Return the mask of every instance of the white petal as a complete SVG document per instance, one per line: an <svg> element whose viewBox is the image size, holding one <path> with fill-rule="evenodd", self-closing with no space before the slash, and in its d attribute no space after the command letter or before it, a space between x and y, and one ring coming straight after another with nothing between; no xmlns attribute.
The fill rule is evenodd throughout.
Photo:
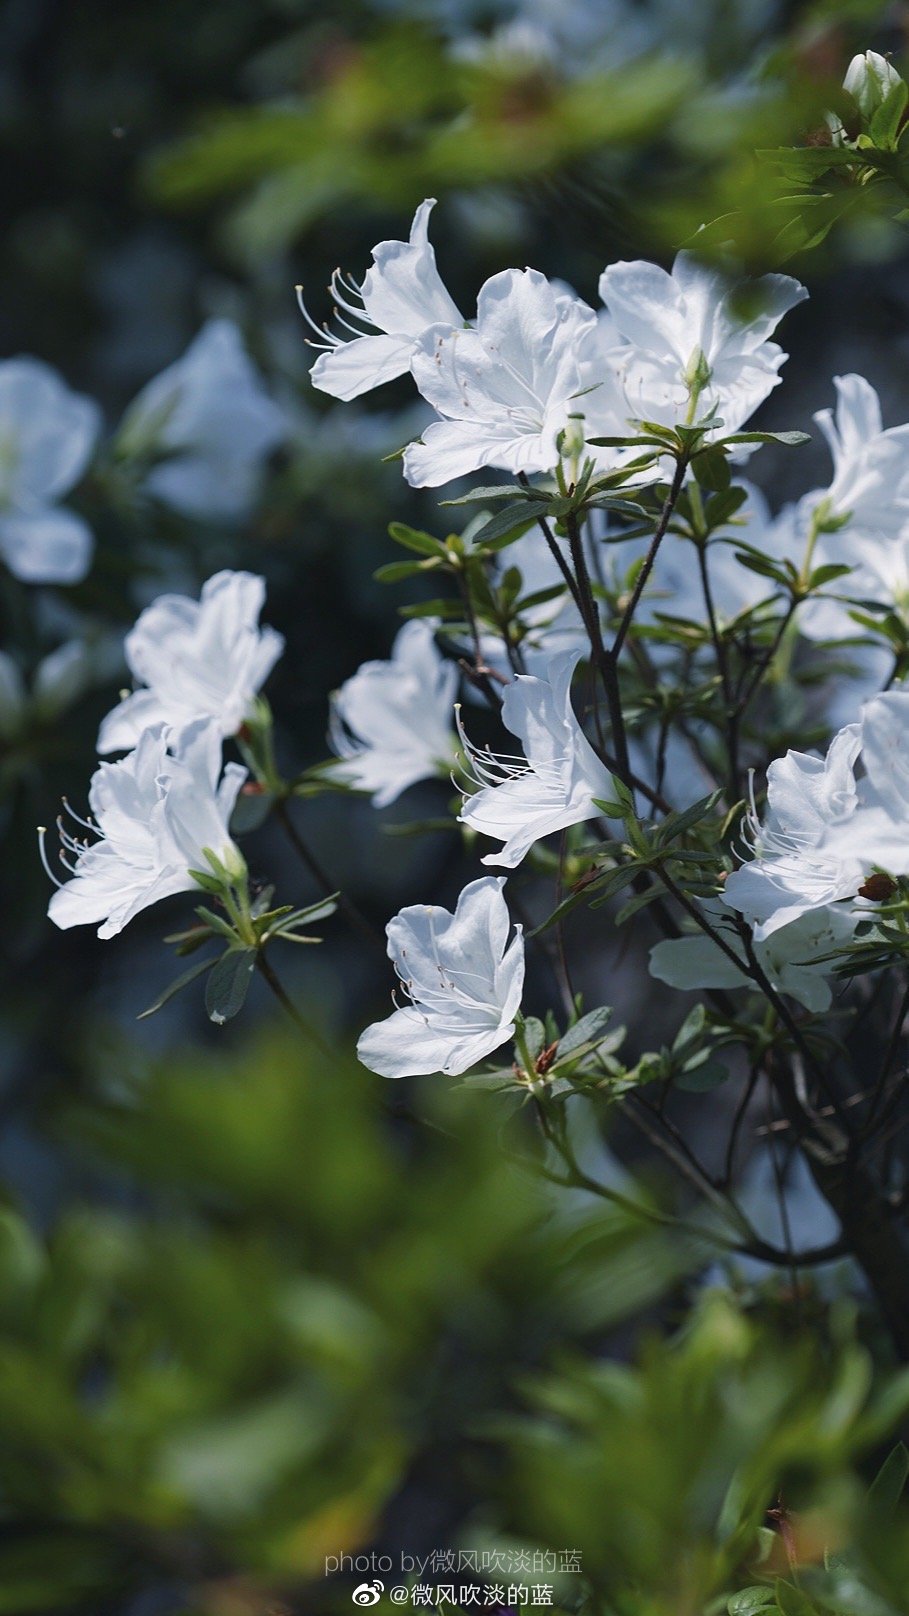
<svg viewBox="0 0 909 1616"><path fill-rule="evenodd" d="M0 554L11 572L24 582L70 584L80 582L88 572L93 549L93 536L86 523L72 512L59 508L49 508L27 513L12 512L0 516Z"/></svg>

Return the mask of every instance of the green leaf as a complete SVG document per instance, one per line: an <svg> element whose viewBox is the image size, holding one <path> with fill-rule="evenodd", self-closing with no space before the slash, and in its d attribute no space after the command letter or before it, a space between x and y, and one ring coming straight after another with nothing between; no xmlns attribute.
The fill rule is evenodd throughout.
<svg viewBox="0 0 909 1616"><path fill-rule="evenodd" d="M868 128L868 133L875 147L883 151L893 151L897 144L897 139L909 96L909 86L902 80L892 85L879 108L874 113Z"/></svg>
<svg viewBox="0 0 909 1616"><path fill-rule="evenodd" d="M397 543L424 556L438 556L444 553L444 545L437 539L424 531L415 529L404 523L396 521L389 524L388 531L390 537Z"/></svg>
<svg viewBox="0 0 909 1616"><path fill-rule="evenodd" d="M175 979L162 992L154 1002L138 1015L136 1019L145 1019L158 1012L175 995L214 966L216 962L214 958L209 958L202 961L198 961L190 968Z"/></svg>
<svg viewBox="0 0 909 1616"><path fill-rule="evenodd" d="M798 446L811 441L811 434L799 431L760 432L756 431L733 434L721 440L726 444L754 443L759 444L777 444L785 446Z"/></svg>
<svg viewBox="0 0 909 1616"><path fill-rule="evenodd" d="M774 1594L778 1611L784 1616L820 1616L817 1608L802 1591L791 1584L780 1580L775 1585Z"/></svg>
<svg viewBox="0 0 909 1616"><path fill-rule="evenodd" d="M541 1053L546 1043L546 1036L544 1023L535 1017L527 1017L524 1022L524 1037L530 1054L535 1058Z"/></svg>
<svg viewBox="0 0 909 1616"><path fill-rule="evenodd" d="M895 1512L909 1477L909 1449L901 1442L896 1445L882 1465L871 1484L868 1493L869 1502L873 1505L876 1516L891 1517Z"/></svg>
<svg viewBox="0 0 909 1616"><path fill-rule="evenodd" d="M443 506L459 506L475 502L485 502L509 497L513 498L517 497L526 500L538 498L540 490L534 489L525 489L522 484L504 483L475 489L457 498L438 502Z"/></svg>
<svg viewBox="0 0 909 1616"><path fill-rule="evenodd" d="M462 620L464 615L464 607L462 602L452 598L433 598L433 599L400 608L400 615L408 618L438 617L448 620Z"/></svg>
<svg viewBox="0 0 909 1616"><path fill-rule="evenodd" d="M708 1092L726 1082L730 1075L729 1070L720 1062L709 1059L705 1050L702 1058L698 1057L697 1061L674 1076L674 1086L686 1092L695 1093Z"/></svg>
<svg viewBox="0 0 909 1616"><path fill-rule="evenodd" d="M402 561L383 564L373 572L373 576L376 582L393 584L421 574L427 570L425 563Z"/></svg>
<svg viewBox="0 0 909 1616"><path fill-rule="evenodd" d="M536 499L511 504L491 518L473 537L473 547L496 547L518 536L538 518L552 512L552 501Z"/></svg>
<svg viewBox="0 0 909 1616"><path fill-rule="evenodd" d="M730 487L731 473L728 459L721 446L716 445L695 455L692 461L692 468L699 484L705 488L722 494Z"/></svg>
<svg viewBox="0 0 909 1616"><path fill-rule="evenodd" d="M609 1007L600 1007L586 1014L567 1030L559 1042L556 1054L557 1061L588 1046L596 1045L611 1019L613 1010Z"/></svg>
<svg viewBox="0 0 909 1616"><path fill-rule="evenodd" d="M774 1591L768 1586L753 1585L741 1590L727 1601L728 1616L755 1616L758 1612L769 1609L774 1603Z"/></svg>
<svg viewBox="0 0 909 1616"><path fill-rule="evenodd" d="M205 1001L206 1009L210 1019L220 1025L237 1015L245 1003L256 959L256 950L251 948L234 948L226 951L216 963L206 984Z"/></svg>
<svg viewBox="0 0 909 1616"><path fill-rule="evenodd" d="M809 589L815 589L846 575L853 570L852 566L845 564L835 564L831 563L819 567L812 572L808 584Z"/></svg>

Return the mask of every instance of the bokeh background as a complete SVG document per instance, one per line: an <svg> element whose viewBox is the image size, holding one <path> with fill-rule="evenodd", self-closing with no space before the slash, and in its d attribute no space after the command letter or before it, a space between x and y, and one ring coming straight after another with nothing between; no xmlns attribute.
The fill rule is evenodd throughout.
<svg viewBox="0 0 909 1616"><path fill-rule="evenodd" d="M604 1530L616 1484L605 1436L572 1472L568 1450L534 1457L532 1433L502 1446L500 1424L519 1405L522 1374L603 1346L623 1357L645 1318L667 1328L689 1304L693 1254L573 1200L554 1217L543 1189L503 1179L499 1112L422 1083L402 1097L352 1065L351 1037L388 1002L384 959L335 918L321 947L287 963L287 984L338 1041L333 1069L291 1041L256 986L241 1028L213 1029L192 990L148 1022L134 1018L176 972L161 939L171 915L155 908L113 944L50 928L34 826L53 821L61 793L83 800L98 724L125 678L118 644L140 607L165 588L193 591L219 566L248 567L268 579L267 615L288 645L268 689L288 774L326 756L327 695L367 657L387 655L400 604L419 595L376 584L372 572L393 556L389 519L443 531L437 501L407 488L391 455L421 420L404 382L350 407L313 393L295 282L320 320L331 312L326 284L336 264L361 275L374 241L405 234L416 203L437 196L432 233L444 279L463 308L489 273L528 262L593 299L601 267L617 257L670 257L702 225L721 217L749 268L782 263L779 201L752 153L811 135L855 48L905 49L909 14L903 5L735 0L546 0L317 6L298 0L158 0L113 9L102 0L8 0L0 9L0 354L36 354L101 403L111 429L143 383L181 354L207 317L233 318L292 425L253 517L239 527L183 521L118 486L113 468L97 466L78 495L98 539L93 571L77 588L37 590L0 576L3 645L27 671L64 640L80 637L91 650L53 711L0 729L0 1612L84 1609L98 1616L348 1608L320 1575L324 1555L390 1545L416 1553L455 1541L572 1536L608 1566L632 1551ZM759 424L804 429L831 397L830 376L855 368L879 387L887 425L909 418L909 264L903 227L887 215L838 217L823 246L785 258L812 296L786 323L786 384ZM418 788L391 811L330 794L298 805L308 840L376 926L420 896L449 902L473 868L454 829L411 833L447 811L442 784ZM709 1480L745 1438L733 1406L723 1454L651 1454L646 1440L672 1413L642 1412L638 1472L623 1484L645 1500L641 1563L656 1568L688 1525L671 1514L703 1462ZM648 982L616 946L590 945L586 973L634 1026ZM295 902L318 892L281 837L266 826L249 846L252 866ZM777 503L824 478L816 444L798 459L765 450L757 474ZM810 1444L812 1367L808 1348L787 1370ZM720 1357L741 1323L710 1314L701 1327ZM846 1464L860 1438L844 1425L817 1463Z"/></svg>

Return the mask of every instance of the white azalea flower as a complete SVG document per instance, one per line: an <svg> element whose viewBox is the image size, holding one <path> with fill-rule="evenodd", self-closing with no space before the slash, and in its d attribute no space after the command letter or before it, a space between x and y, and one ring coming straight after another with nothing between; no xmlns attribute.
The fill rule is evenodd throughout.
<svg viewBox="0 0 909 1616"><path fill-rule="evenodd" d="M859 725L849 725L834 738L825 759L793 751L769 764L767 783L768 811L762 824L752 811L750 830L756 857L729 877L723 890L726 901L753 922L755 939L762 940L810 911L855 896L871 866L866 864L858 820L859 792L854 769L862 743Z"/></svg>
<svg viewBox="0 0 909 1616"><path fill-rule="evenodd" d="M146 728L160 724L178 728L197 718L212 718L220 736L235 734L250 711L251 704L283 650L283 637L270 627L260 628L257 623L266 593L263 578L244 572L222 571L204 583L199 601L180 595L163 595L143 611L125 640L124 651L131 672L145 687L128 695L102 722L97 742L100 754L133 748Z"/></svg>
<svg viewBox="0 0 909 1616"><path fill-rule="evenodd" d="M168 457L150 471L145 486L159 501L194 519L241 520L250 511L257 494L264 460L289 435L289 421L267 392L245 348L239 328L228 318L208 321L181 358L148 383L129 408L119 435L123 448Z"/></svg>
<svg viewBox="0 0 909 1616"><path fill-rule="evenodd" d="M832 998L828 979L833 965L825 957L851 941L860 915L836 909L826 909L806 914L753 945L757 962L773 986L816 1013L828 1009ZM735 928L730 923L729 910L720 902L702 904L706 917L743 964L740 970L714 940L704 933L661 941L650 950L650 975L679 990L710 989L735 990L749 985L745 949Z"/></svg>
<svg viewBox="0 0 909 1616"><path fill-rule="evenodd" d="M509 943L511 921L503 894L504 878L485 877L472 882L461 892L454 914L437 905L407 906L387 925L388 951L409 1003L365 1030L356 1047L361 1062L371 1070L391 1078L438 1072L458 1076L513 1036L523 988L524 952L520 925Z"/></svg>
<svg viewBox="0 0 909 1616"><path fill-rule="evenodd" d="M59 886L49 903L48 915L60 929L99 923L98 936L106 939L118 934L133 916L166 896L195 888L192 870L208 871L207 848L229 868L243 869L242 859L229 834L229 819L247 771L230 762L221 777L221 738L216 724L200 720L180 732L170 744L162 726L145 732L134 752L118 762L100 764L90 783L90 818L75 821L85 834L76 837L59 821L63 863L73 877Z"/></svg>
<svg viewBox="0 0 909 1616"><path fill-rule="evenodd" d="M329 741L341 762L330 770L333 778L372 794L373 805L382 808L396 800L409 786L422 779L449 774L456 746L451 717L458 681L458 668L439 653L432 627L424 620L413 620L398 631L389 661L368 661L332 696Z"/></svg>
<svg viewBox="0 0 909 1616"><path fill-rule="evenodd" d="M768 812L762 825L753 814L751 832L756 858L729 877L724 890L725 900L755 923L755 938L764 939L801 916L844 900L855 902L869 876L879 869L893 876L909 875L909 692L896 689L875 697L863 707L860 723L847 726L835 736L825 759L792 752L772 763L768 772ZM856 764L861 756L862 778L856 779Z"/></svg>
<svg viewBox="0 0 909 1616"><path fill-rule="evenodd" d="M860 631L851 617L846 596L858 602L876 603L907 614L909 604L909 424L883 430L879 399L873 387L862 377L854 374L834 378L837 394L836 411L824 410L814 416L830 446L834 464L834 477L829 487L806 495L797 508L802 549L814 529L819 529L813 551L813 565L846 564L852 569L799 607L799 628L808 639L823 640L853 636Z"/></svg>
<svg viewBox="0 0 909 1616"><path fill-rule="evenodd" d="M458 721L462 743L479 789L466 799L459 818L472 829L504 844L499 852L486 855L482 862L514 868L539 838L597 815L594 799L607 800L613 795L612 776L596 755L581 728L571 705L571 679L581 653L575 649L554 657L548 665L546 678L520 674L504 689L502 723L522 741L525 757L503 756L472 746Z"/></svg>
<svg viewBox="0 0 909 1616"><path fill-rule="evenodd" d="M774 274L736 285L720 272L684 251L677 256L671 274L647 261L619 262L605 269L599 283L600 294L623 342L617 357L630 416L672 426L716 412L725 435L739 430L780 380L778 372L787 355L769 338L782 316L809 294L791 277Z"/></svg>
<svg viewBox="0 0 909 1616"><path fill-rule="evenodd" d="M24 357L0 361L0 557L14 575L28 583L76 583L86 575L92 554L92 533L81 517L59 505L85 472L100 429L101 413L93 401L69 390L54 370L37 360Z"/></svg>
<svg viewBox="0 0 909 1616"><path fill-rule="evenodd" d="M833 379L838 398L835 413L826 408L813 416L830 447L834 468L833 480L827 489L807 496L802 504L812 513L823 507L823 512L844 525L840 532L825 535L824 554L842 562L851 559L851 544L856 535L894 537L909 519L909 471L906 464L909 451L909 424L884 430L878 396L874 388L862 376L851 374Z"/></svg>
<svg viewBox="0 0 909 1616"><path fill-rule="evenodd" d="M479 291L476 328L455 330L437 325L424 332L416 346L411 367L419 391L442 419L426 428L421 441L409 446L404 455L405 476L412 486L438 486L486 465L526 473L551 470L559 460L556 439L579 408L577 396L582 388L580 353L585 336L594 328L595 317L583 304L559 294L538 270L509 270L491 277Z"/></svg>
<svg viewBox="0 0 909 1616"><path fill-rule="evenodd" d="M435 325L461 326L464 322L437 271L434 251L428 240L429 215L436 202L432 197L420 204L414 216L409 241L382 241L372 250L373 263L360 286L335 271L330 288L338 307L338 320L350 335L341 337L315 326L299 295L301 310L326 350L311 369L311 381L316 387L346 402L408 371L415 344L425 330ZM351 317L359 323L353 327L345 316ZM359 328L364 324L374 330L365 332Z"/></svg>
<svg viewBox="0 0 909 1616"><path fill-rule="evenodd" d="M861 756L864 772L859 788L861 810L856 827L856 840L869 874L876 866L895 876L909 875L909 690L889 690L866 703L861 716Z"/></svg>

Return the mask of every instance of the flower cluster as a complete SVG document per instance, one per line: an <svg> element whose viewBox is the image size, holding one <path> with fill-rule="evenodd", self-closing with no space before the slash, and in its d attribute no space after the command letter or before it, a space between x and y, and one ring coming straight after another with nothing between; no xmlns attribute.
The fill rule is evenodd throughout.
<svg viewBox="0 0 909 1616"><path fill-rule="evenodd" d="M833 457L830 481L774 514L753 482L732 483L732 470L768 436L743 429L779 382L785 354L773 337L780 320L808 294L787 275L742 281L684 251L669 270L644 262L610 264L599 279L599 309L532 268L500 270L479 289L474 317L465 321L443 283L430 240L431 198L418 208L407 240L378 243L362 285L336 271L331 283L340 330L316 332L312 385L345 402L408 373L436 417L403 452L404 476L416 487L438 487L486 466L517 480L477 491L482 514L444 542L407 528L400 541L421 560L386 569L398 576L427 570L456 578L460 598L417 607L384 660L365 661L331 697L327 739L333 756L288 784L277 774L262 687L284 648L280 634L259 624L265 583L247 572L218 572L195 599L165 594L142 611L123 648L135 685L100 725L99 754L127 753L93 776L89 818L60 826L67 879L51 899L51 918L62 927L91 921L108 937L156 899L197 886L229 896L247 882L230 821L245 769L221 762L223 743L234 737L266 811L295 792L350 791L385 810L419 782L453 780L464 845L486 865L556 871L562 909L602 888L602 902L632 884L631 914L667 891L686 911L649 954L652 975L672 985L724 994L748 986L821 1014L831 1003L831 977L883 895L909 874L905 837L909 695L897 686L874 695L833 738L826 756L791 750L768 766L765 808L741 816L743 724L774 657L876 624L870 613L909 615L909 426L885 427L876 391L859 375L835 377L836 406L814 417ZM450 912L435 904L407 906L388 925L388 951L407 1001L361 1035L360 1059L387 1077L437 1071L457 1075L514 1038L519 1081L534 1083L560 1045L530 1047L522 1014L523 928L512 929L503 876L470 881ZM126 412L118 450L143 462L146 493L186 514L236 518L249 509L264 459L288 431L229 322L217 321ZM74 533L81 519L57 506L83 472L99 425L91 408L42 376L52 453L20 408L1 543L22 523ZM850 70L855 100L889 93L875 62ZM875 678L883 641L867 633L860 678ZM5 366L9 388L39 385L23 360ZM728 811L721 833L708 817L724 794Z"/></svg>
<svg viewBox="0 0 909 1616"><path fill-rule="evenodd" d="M126 640L127 661L145 687L127 696L102 723L97 745L100 753L127 752L117 763L101 763L89 786L89 816L83 820L66 807L75 831L60 817L61 861L69 875L50 900L49 916L60 928L99 923L99 937L112 937L140 911L164 897L221 879L233 885L245 877L244 859L230 836L229 821L247 769L229 762L221 773L222 738L236 733L250 712L253 700L282 649L281 636L257 623L264 596L264 580L248 574L224 572L207 581L200 600L165 595L144 612Z"/></svg>
<svg viewBox="0 0 909 1616"><path fill-rule="evenodd" d="M670 275L649 262L619 263L606 268L599 283L603 307L598 314L571 291L553 284L536 270L505 270L487 280L478 293L476 318L465 325L442 283L427 233L432 198L418 208L408 242L381 242L361 286L336 274L331 287L342 326L354 333L349 340L313 326L326 349L311 372L314 386L349 399L409 370L420 393L439 417L404 454L404 474L413 486L440 486L486 465L523 474L551 472L558 460L560 440L580 418L588 438L628 435L637 421L653 421L672 426L694 420L695 412L736 433L777 384L785 354L770 338L781 317L808 293L792 278L773 274L738 288L685 252L679 255ZM344 314L374 326L380 335L359 334Z"/></svg>

